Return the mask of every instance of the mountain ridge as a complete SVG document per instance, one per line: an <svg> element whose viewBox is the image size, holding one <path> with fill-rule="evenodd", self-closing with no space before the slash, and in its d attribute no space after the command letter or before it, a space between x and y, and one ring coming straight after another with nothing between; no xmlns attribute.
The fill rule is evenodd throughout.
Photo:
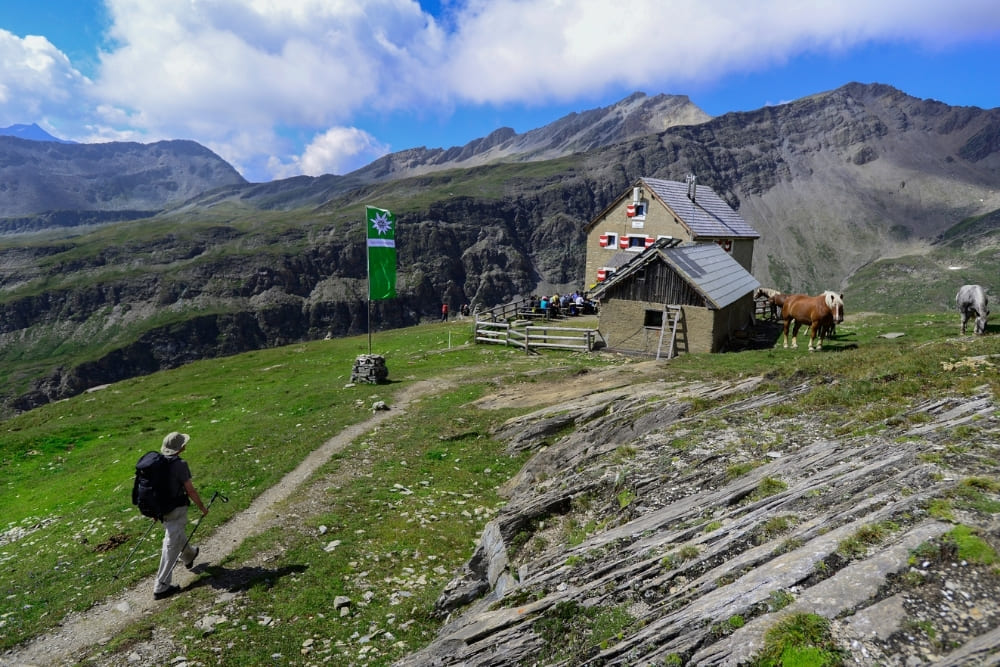
<svg viewBox="0 0 1000 667"><path fill-rule="evenodd" d="M103 212L133 210L155 212L220 186L247 183L235 169L210 150L191 140L174 140L143 144L132 142L113 142L97 144L76 144L34 140L11 136L0 137L0 219L27 218L59 211Z"/></svg>
<svg viewBox="0 0 1000 667"><path fill-rule="evenodd" d="M50 134L35 123L29 124L15 124L4 128L0 128L0 136L12 136L28 140L39 141L49 141L58 143L73 144L78 142L61 139Z"/></svg>
<svg viewBox="0 0 1000 667"><path fill-rule="evenodd" d="M676 125L696 124L712 119L709 115L692 103L688 96L660 94L652 96L637 91L614 104L581 112L570 113L542 127L519 134L509 127L498 128L486 136L459 147L429 149L424 146L391 153L345 176L365 182L376 182L450 168L473 167L503 160L528 161L552 159L590 150L659 132Z"/></svg>

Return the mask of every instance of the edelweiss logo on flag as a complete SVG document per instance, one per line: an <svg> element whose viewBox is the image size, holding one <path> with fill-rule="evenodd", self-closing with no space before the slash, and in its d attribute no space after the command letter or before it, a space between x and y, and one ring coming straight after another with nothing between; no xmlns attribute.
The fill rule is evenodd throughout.
<svg viewBox="0 0 1000 667"><path fill-rule="evenodd" d="M371 225L378 233L380 236L386 234L392 230L393 222L390 218L390 213L387 211L379 211L371 220Z"/></svg>
<svg viewBox="0 0 1000 667"><path fill-rule="evenodd" d="M395 230L394 226L395 220L394 216L390 211L373 207L367 207L366 211L368 247L395 247L394 238Z"/></svg>

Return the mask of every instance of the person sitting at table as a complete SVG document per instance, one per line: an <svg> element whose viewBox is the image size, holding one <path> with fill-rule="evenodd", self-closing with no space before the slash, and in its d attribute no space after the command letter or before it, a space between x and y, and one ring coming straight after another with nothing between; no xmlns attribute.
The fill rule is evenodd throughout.
<svg viewBox="0 0 1000 667"><path fill-rule="evenodd" d="M560 295L557 293L553 294L549 301L549 311L552 316L557 317L560 313Z"/></svg>

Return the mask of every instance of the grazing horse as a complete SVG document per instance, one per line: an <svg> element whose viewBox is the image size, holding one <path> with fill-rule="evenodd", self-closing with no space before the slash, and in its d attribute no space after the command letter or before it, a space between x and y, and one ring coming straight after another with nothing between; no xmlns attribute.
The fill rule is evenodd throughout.
<svg viewBox="0 0 1000 667"><path fill-rule="evenodd" d="M965 335L968 320L975 316L975 322L974 333L980 335L985 334L989 314L988 305L988 299L983 288L979 285L963 285L959 290L956 296L956 302L961 314L961 333Z"/></svg>
<svg viewBox="0 0 1000 667"><path fill-rule="evenodd" d="M794 321L791 347L797 348L797 335L801 325L806 324L810 327L809 351L822 348L823 339L833 326L843 321L843 299L841 295L831 291L826 291L819 295L813 296L798 294L784 296L782 308L784 347L789 348L788 339L789 329ZM818 335L819 341L815 343Z"/></svg>
<svg viewBox="0 0 1000 667"><path fill-rule="evenodd" d="M770 310L770 320L778 320L778 312L785 295L774 289L761 287L756 290L754 297L755 301L766 299ZM778 298L781 302L776 301Z"/></svg>
<svg viewBox="0 0 1000 667"><path fill-rule="evenodd" d="M775 319L778 319L778 313L790 295L782 293L777 290L766 288L760 288L756 291L758 296L766 296L771 306Z"/></svg>

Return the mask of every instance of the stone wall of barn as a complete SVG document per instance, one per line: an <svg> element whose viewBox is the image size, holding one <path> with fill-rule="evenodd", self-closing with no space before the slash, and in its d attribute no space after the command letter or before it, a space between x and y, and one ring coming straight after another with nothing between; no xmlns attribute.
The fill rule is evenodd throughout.
<svg viewBox="0 0 1000 667"><path fill-rule="evenodd" d="M676 344L677 354L719 352L736 331L747 327L752 320L754 307L752 295L748 295L720 311L698 306L681 306L682 316L677 334ZM611 350L629 353L655 356L660 342L660 326L645 326L647 310L663 312L663 304L645 301L632 301L621 299L609 299L602 302L598 327ZM669 326L664 333L660 357L667 357L671 332Z"/></svg>
<svg viewBox="0 0 1000 667"><path fill-rule="evenodd" d="M647 310L663 311L663 303L612 299L602 303L598 327L611 350L655 356L660 342L660 326L644 326ZM677 336L677 353L713 352L715 318L712 311L707 308L694 306L682 306L683 314ZM670 328L664 332L661 356L666 358L669 348Z"/></svg>

